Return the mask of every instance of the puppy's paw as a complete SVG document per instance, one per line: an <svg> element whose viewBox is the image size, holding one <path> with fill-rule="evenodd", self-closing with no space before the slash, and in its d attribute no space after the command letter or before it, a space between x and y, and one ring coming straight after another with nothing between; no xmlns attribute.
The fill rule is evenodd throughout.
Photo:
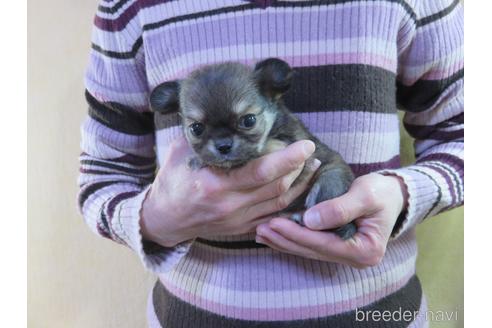
<svg viewBox="0 0 492 328"><path fill-rule="evenodd" d="M331 230L331 231L337 235L342 239L345 240L349 239L353 237L357 231L357 227L356 227L355 223L351 222L347 224L338 228Z"/></svg>
<svg viewBox="0 0 492 328"><path fill-rule="evenodd" d="M199 170L204 167L205 167L205 164L197 157L192 157L188 159L187 166L192 170Z"/></svg>
<svg viewBox="0 0 492 328"><path fill-rule="evenodd" d="M302 226L304 226L303 219L303 214L301 213L294 213L289 216L289 220L290 220Z"/></svg>

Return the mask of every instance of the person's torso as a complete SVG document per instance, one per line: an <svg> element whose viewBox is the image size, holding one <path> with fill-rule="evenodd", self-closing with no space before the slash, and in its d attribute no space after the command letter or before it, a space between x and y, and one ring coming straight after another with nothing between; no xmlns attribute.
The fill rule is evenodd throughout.
<svg viewBox="0 0 492 328"><path fill-rule="evenodd" d="M149 90L163 82L182 78L199 66L226 61L238 61L252 65L262 59L276 56L286 61L297 71L291 90L285 95L285 103L321 141L341 154L357 176L381 169L399 167L399 129L396 102L396 85L398 42L409 14L407 7L396 1L266 1L266 9L251 1L211 1L168 1L146 8L144 0L138 16L143 29L142 41ZM338 314L368 305L404 288L416 289L408 284L415 272L416 246L414 234L410 232L390 244L382 263L376 267L360 270L337 264L310 260L281 253L254 243L254 234L196 240L187 256L170 272L159 276L167 291L185 304L219 315L244 320L274 321L279 320L301 320ZM163 159L170 143L182 132L177 114L156 115L156 148L159 162ZM420 303L420 294L410 301Z"/></svg>

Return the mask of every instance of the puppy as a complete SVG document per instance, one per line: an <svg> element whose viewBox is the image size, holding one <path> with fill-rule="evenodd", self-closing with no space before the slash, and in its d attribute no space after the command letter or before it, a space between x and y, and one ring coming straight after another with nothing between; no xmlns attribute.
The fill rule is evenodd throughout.
<svg viewBox="0 0 492 328"><path fill-rule="evenodd" d="M270 58L257 63L254 69L242 64L231 62L207 66L194 71L186 78L182 80L162 83L153 90L150 96L150 106L157 115L179 112L181 117L185 136L197 156L190 161L190 165L195 168L207 166L225 169L230 169L238 167L253 159L274 151L300 140L307 139L311 140L317 145L313 157L321 161L321 165L313 177L311 187L287 208L287 212L298 212L311 207L320 202L340 196L348 190L354 178L352 171L339 154L328 147L311 134L298 118L289 111L282 101L283 94L289 89L294 73L288 64L280 59ZM353 222L332 231L343 239L351 238L357 230ZM290 218L302 225L302 215L295 214ZM301 172L294 184L307 178L305 172Z"/></svg>

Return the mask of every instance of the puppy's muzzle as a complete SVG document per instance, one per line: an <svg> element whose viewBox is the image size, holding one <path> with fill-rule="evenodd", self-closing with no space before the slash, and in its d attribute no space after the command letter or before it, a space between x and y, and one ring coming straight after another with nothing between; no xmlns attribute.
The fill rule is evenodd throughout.
<svg viewBox="0 0 492 328"><path fill-rule="evenodd" d="M232 149L233 143L233 142L232 138L222 138L214 141L215 146L219 153L223 155L226 155L230 153Z"/></svg>

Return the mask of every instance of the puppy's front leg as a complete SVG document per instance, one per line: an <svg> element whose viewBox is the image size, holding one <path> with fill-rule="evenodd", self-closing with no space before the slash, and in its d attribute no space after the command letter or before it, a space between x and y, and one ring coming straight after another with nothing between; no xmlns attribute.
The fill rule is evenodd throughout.
<svg viewBox="0 0 492 328"><path fill-rule="evenodd" d="M305 201L305 205L306 209L310 208L319 203L324 201L338 197L347 192L354 178L352 173L346 164L327 164L321 167L313 185L308 194ZM357 229L356 225L352 222L341 227L331 230L340 237L345 240L351 238L356 233Z"/></svg>

